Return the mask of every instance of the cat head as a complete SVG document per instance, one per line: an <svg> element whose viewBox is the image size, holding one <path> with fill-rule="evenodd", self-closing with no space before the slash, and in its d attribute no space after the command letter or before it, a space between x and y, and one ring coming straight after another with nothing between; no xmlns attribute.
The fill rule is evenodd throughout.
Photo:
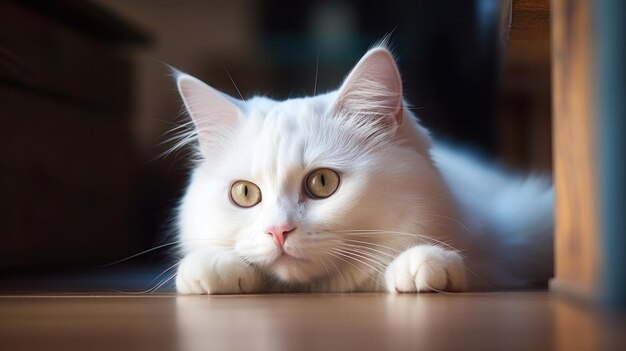
<svg viewBox="0 0 626 351"><path fill-rule="evenodd" d="M177 76L177 84L185 106L194 123L201 159L197 164L180 209L179 219L182 248L185 253L207 246L220 246L233 250L245 260L284 282L305 283L363 265L374 267L383 262L388 252L407 244L407 237L392 232L416 232L429 220L429 214L438 207L441 184L428 155L430 138L406 107L402 95L402 83L394 58L385 47L376 47L367 52L354 68L337 91L317 96L277 101L260 96L244 101L228 96L184 73Z"/></svg>

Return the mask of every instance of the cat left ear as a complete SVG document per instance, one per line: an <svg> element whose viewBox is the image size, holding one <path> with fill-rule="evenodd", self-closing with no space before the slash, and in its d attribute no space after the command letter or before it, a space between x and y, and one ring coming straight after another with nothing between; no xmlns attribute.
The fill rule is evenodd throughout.
<svg viewBox="0 0 626 351"><path fill-rule="evenodd" d="M391 53L385 47L377 47L367 52L355 66L342 85L334 109L335 114L359 115L368 116L379 119L386 125L396 127L401 124L403 111L402 106L402 81L395 61Z"/></svg>
<svg viewBox="0 0 626 351"><path fill-rule="evenodd" d="M235 103L236 99L224 94L213 88L196 78L183 73L175 72L178 90L183 100L184 104L194 123L198 132L199 140L201 146L209 144L219 144L219 140L220 136L224 137L229 130L235 129L241 117L241 112Z"/></svg>

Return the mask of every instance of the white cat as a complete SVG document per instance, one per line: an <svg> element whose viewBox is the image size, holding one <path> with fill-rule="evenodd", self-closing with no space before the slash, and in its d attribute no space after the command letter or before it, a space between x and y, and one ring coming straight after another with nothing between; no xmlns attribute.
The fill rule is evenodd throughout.
<svg viewBox="0 0 626 351"><path fill-rule="evenodd" d="M263 292L336 292L369 291L403 292L450 291L519 288L545 284L551 273L553 192L548 180L540 178L520 179L494 170L465 154L433 144L428 132L420 125L403 100L401 79L394 59L383 44L367 52L337 91L318 96L276 101L263 97L242 101L227 96L186 74L177 74L178 89L195 126L199 157L178 214L179 236L182 258L178 267L176 286L179 293L190 294L254 293Z"/></svg>

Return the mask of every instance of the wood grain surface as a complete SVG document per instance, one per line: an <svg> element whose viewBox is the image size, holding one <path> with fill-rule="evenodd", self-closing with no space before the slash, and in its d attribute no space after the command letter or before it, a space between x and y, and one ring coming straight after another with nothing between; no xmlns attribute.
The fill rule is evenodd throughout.
<svg viewBox="0 0 626 351"><path fill-rule="evenodd" d="M0 349L6 350L315 350L613 350L625 346L624 323L605 319L596 312L569 304L544 293L499 293L495 294L427 294L413 295L361 294L198 296L153 295L147 296L112 295L106 296L0 296Z"/></svg>

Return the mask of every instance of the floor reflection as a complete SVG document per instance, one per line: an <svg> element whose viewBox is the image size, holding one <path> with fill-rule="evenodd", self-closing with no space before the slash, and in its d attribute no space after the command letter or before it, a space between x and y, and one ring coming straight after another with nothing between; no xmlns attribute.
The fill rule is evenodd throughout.
<svg viewBox="0 0 626 351"><path fill-rule="evenodd" d="M467 349L494 350L614 350L616 346L626 346L622 336L617 330L625 325L621 322L607 326L606 318L593 311L560 301L545 293L523 293L517 294L436 294L410 295L359 294L293 295L225 296L180 296L175 299L180 348L187 351L206 350L209 346L221 349L296 350L318 349L401 350Z"/></svg>

